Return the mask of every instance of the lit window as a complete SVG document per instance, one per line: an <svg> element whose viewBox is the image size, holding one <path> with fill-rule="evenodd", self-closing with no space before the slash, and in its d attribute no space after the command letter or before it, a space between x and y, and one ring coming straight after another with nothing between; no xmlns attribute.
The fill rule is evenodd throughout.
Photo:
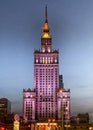
<svg viewBox="0 0 93 130"><path fill-rule="evenodd" d="M36 59L36 63L38 63L38 59Z"/></svg>

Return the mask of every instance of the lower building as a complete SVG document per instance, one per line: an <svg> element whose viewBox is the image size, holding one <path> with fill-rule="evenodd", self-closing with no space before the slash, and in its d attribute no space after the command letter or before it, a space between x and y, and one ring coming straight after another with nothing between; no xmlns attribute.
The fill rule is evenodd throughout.
<svg viewBox="0 0 93 130"><path fill-rule="evenodd" d="M11 113L11 102L6 98L0 98L0 115L6 115Z"/></svg>
<svg viewBox="0 0 93 130"><path fill-rule="evenodd" d="M0 121L3 122L5 121L6 114L7 115L11 113L11 102L6 98L0 98Z"/></svg>
<svg viewBox="0 0 93 130"><path fill-rule="evenodd" d="M89 124L89 114L87 113L80 113L76 116L74 116L70 118L70 123L73 124Z"/></svg>
<svg viewBox="0 0 93 130"><path fill-rule="evenodd" d="M81 113L77 115L78 119L79 119L79 123L89 123L89 114L87 113Z"/></svg>

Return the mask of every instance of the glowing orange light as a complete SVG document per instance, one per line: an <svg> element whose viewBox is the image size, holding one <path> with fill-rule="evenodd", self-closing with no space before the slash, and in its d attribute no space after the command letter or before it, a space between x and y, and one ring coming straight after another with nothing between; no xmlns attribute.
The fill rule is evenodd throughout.
<svg viewBox="0 0 93 130"><path fill-rule="evenodd" d="M3 127L1 127L1 130L5 130L5 128Z"/></svg>
<svg viewBox="0 0 93 130"><path fill-rule="evenodd" d="M47 64L47 60L45 63Z"/></svg>
<svg viewBox="0 0 93 130"><path fill-rule="evenodd" d="M48 122L52 121L50 120L52 119L48 119Z"/></svg>
<svg viewBox="0 0 93 130"><path fill-rule="evenodd" d="M50 35L48 33L44 33L43 36L43 38L50 38Z"/></svg>
<svg viewBox="0 0 93 130"><path fill-rule="evenodd" d="M51 120L54 122L55 122L55 119Z"/></svg>
<svg viewBox="0 0 93 130"><path fill-rule="evenodd" d="M62 93L62 90L59 90L60 93Z"/></svg>
<svg viewBox="0 0 93 130"><path fill-rule="evenodd" d="M49 30L48 24L49 23L45 23L43 29L47 30L48 28Z"/></svg>

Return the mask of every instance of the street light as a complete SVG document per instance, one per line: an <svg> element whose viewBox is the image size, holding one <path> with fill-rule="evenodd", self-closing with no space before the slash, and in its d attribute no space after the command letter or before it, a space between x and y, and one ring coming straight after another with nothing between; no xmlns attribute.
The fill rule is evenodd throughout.
<svg viewBox="0 0 93 130"><path fill-rule="evenodd" d="M68 130L68 129L70 126L70 124L66 124L66 126L65 124L66 130Z"/></svg>

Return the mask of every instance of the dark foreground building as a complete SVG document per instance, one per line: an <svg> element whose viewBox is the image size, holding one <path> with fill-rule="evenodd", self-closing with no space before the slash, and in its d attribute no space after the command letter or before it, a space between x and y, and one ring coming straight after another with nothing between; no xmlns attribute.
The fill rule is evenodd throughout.
<svg viewBox="0 0 93 130"><path fill-rule="evenodd" d="M6 98L0 98L0 115L4 115L12 113L11 112L11 102Z"/></svg>
<svg viewBox="0 0 93 130"><path fill-rule="evenodd" d="M5 120L6 115L10 114L11 112L11 102L6 98L0 98L0 122L4 122Z"/></svg>

